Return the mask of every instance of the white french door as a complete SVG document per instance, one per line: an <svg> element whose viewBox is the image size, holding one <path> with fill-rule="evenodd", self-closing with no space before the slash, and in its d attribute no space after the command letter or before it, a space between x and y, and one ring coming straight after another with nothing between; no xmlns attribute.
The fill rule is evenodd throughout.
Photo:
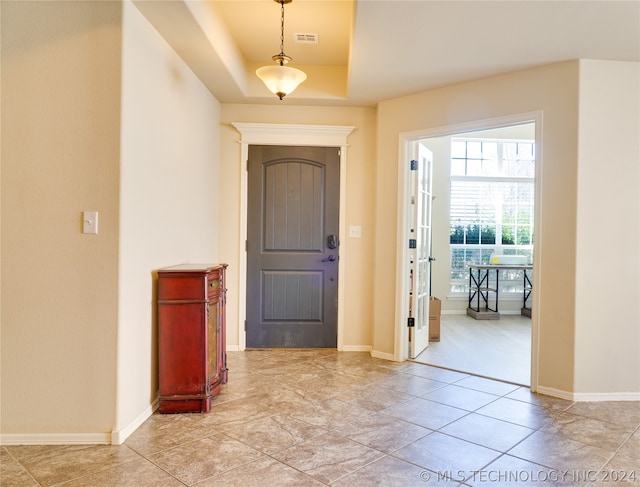
<svg viewBox="0 0 640 487"><path fill-rule="evenodd" d="M412 156L411 165L410 184L409 247L409 276L410 280L409 293L409 318L412 325L409 329L410 351L410 358L415 358L428 347L429 339L429 318L430 276L431 234L432 182L432 173L433 157L431 151L417 141L412 143L411 152Z"/></svg>

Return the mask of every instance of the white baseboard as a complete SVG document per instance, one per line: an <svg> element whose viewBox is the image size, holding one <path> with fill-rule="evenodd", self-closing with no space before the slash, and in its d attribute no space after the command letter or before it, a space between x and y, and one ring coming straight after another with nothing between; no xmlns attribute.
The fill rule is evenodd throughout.
<svg viewBox="0 0 640 487"><path fill-rule="evenodd" d="M619 392L615 393L573 393L574 401L579 402L584 402L588 401L592 402L601 401L640 401L640 392Z"/></svg>
<svg viewBox="0 0 640 487"><path fill-rule="evenodd" d="M339 350L339 351L346 352L371 352L371 346L365 345L343 345Z"/></svg>
<svg viewBox="0 0 640 487"><path fill-rule="evenodd" d="M6 446L11 445L73 445L96 444L111 444L111 433L81 433L55 434L37 433L35 434L4 434L0 435L0 445Z"/></svg>
<svg viewBox="0 0 640 487"><path fill-rule="evenodd" d="M537 386L535 392L545 395L567 400L573 401L573 393L568 392L549 387L541 386Z"/></svg>
<svg viewBox="0 0 640 487"><path fill-rule="evenodd" d="M226 351L231 352L243 351L244 349L241 350L239 346L237 345L227 345L226 347Z"/></svg>
<svg viewBox="0 0 640 487"><path fill-rule="evenodd" d="M159 401L157 398L153 403L142 412L135 420L125 427L118 430L113 430L111 434L111 444L116 445L122 445L126 439L153 414L158 407Z"/></svg>
<svg viewBox="0 0 640 487"><path fill-rule="evenodd" d="M158 406L158 400L156 399L153 404L147 408L131 423L124 428L118 430L114 430L110 433L54 433L4 434L0 435L0 445L6 446L11 445L92 445L107 444L120 445L141 425L151 416Z"/></svg>
<svg viewBox="0 0 640 487"><path fill-rule="evenodd" d="M640 401L640 392L625 392L603 393L577 393L559 390L554 388L539 386L537 388L538 393L555 397L575 402L590 402L613 401Z"/></svg>
<svg viewBox="0 0 640 487"><path fill-rule="evenodd" d="M379 358L391 361L394 361L395 359L393 354L381 352L373 350L371 350L371 356L375 358Z"/></svg>

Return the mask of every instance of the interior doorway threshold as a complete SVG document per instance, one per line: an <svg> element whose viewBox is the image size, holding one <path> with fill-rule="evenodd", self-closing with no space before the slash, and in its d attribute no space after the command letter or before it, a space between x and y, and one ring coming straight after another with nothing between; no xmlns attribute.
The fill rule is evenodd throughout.
<svg viewBox="0 0 640 487"><path fill-rule="evenodd" d="M481 378L502 382L508 384L524 387L530 388L530 384L525 384L518 382L505 379L488 376L473 372L472 371L460 370L435 364L433 364L417 360L418 359L409 359L409 361L415 363L450 371L469 375Z"/></svg>

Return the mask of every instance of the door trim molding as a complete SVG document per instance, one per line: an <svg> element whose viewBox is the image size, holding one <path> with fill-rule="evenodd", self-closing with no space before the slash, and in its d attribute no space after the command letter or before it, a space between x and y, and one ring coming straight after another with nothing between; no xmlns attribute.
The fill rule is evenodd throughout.
<svg viewBox="0 0 640 487"><path fill-rule="evenodd" d="M240 134L241 153L239 163L241 168L240 199L240 222L238 276L239 290L237 315L238 319L238 351L246 350L246 333L243 325L246 318L246 289L247 255L244 247L247 235L248 173L246 169L249 145L315 146L320 147L340 147L340 155L339 241L346 242L346 205L347 183L347 138L356 127L351 126L304 125L231 122L231 124ZM347 250L344 246L340 252L341 258L338 262L338 305L337 328L337 350L344 351L345 281L346 277L345 264L347 257Z"/></svg>

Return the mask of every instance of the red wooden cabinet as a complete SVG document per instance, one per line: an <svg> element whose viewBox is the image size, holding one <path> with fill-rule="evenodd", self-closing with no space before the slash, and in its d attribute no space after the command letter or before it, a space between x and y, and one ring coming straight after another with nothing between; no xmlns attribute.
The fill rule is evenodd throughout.
<svg viewBox="0 0 640 487"><path fill-rule="evenodd" d="M225 305L226 293L225 276L226 264L205 265L183 264L158 270L159 383L159 411L165 413L210 412L211 398L219 393L222 385L227 382L226 352Z"/></svg>

